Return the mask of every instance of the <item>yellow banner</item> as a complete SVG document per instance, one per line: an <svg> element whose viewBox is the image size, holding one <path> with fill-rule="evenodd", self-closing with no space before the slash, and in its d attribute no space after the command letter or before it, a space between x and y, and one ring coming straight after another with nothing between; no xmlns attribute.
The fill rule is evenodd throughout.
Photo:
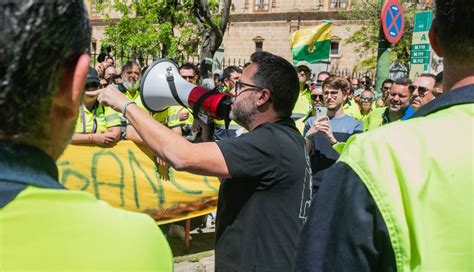
<svg viewBox="0 0 474 272"><path fill-rule="evenodd" d="M117 145L111 148L106 148L76 145L70 145L57 163L59 170L59 179L61 184L70 189L87 191L116 207L138 212L146 213L156 220L158 224L163 224L182 220L206 214L215 211L217 204L217 196L219 184L218 178L194 175L184 172L179 172L167 166L156 164L148 148L136 146L132 141L120 141ZM192 156L196 154L188 154Z"/></svg>

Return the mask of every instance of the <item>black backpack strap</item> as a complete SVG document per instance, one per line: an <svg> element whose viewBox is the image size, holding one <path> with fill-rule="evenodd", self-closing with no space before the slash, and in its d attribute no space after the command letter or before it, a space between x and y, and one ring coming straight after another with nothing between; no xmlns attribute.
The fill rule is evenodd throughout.
<svg viewBox="0 0 474 272"><path fill-rule="evenodd" d="M438 111L444 109L457 105L474 103L474 83L473 85L469 85L447 92L420 108L411 118L426 116L433 113Z"/></svg>

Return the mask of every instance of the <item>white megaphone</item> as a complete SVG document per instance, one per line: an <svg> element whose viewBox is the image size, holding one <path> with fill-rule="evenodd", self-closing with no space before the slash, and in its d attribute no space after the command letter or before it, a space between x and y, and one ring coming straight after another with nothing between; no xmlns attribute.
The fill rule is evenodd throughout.
<svg viewBox="0 0 474 272"><path fill-rule="evenodd" d="M142 102L147 109L154 112L162 110L169 106L178 105L182 105L183 107L192 109L193 115L196 116L200 114L204 114L215 119L228 119L231 104L231 100L228 95L197 85L188 82L180 76L177 65L172 61L165 59L161 59L156 61L147 69L142 78L140 84L140 91Z"/></svg>

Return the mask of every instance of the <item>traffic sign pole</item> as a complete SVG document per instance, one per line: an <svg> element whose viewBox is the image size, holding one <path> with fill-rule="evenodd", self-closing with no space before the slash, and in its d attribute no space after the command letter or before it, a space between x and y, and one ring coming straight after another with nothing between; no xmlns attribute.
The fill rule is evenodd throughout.
<svg viewBox="0 0 474 272"><path fill-rule="evenodd" d="M375 92L379 98L381 94L381 87L384 80L388 78L389 74L390 58L391 53L390 44L385 38L384 32L382 26L380 26L379 37L378 47L377 64L376 73L375 88ZM381 11L383 6L386 0L379 0L379 5Z"/></svg>
<svg viewBox="0 0 474 272"><path fill-rule="evenodd" d="M389 74L390 58L391 48L390 44L394 44L398 42L403 35L404 29L404 15L403 8L399 0L379 0L381 23L379 34L378 54L376 78L376 93L380 94L381 86L384 80L388 78Z"/></svg>

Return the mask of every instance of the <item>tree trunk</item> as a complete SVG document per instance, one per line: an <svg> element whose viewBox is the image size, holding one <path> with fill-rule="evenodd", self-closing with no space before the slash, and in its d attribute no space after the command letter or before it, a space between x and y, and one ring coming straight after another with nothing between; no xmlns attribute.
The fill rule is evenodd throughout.
<svg viewBox="0 0 474 272"><path fill-rule="evenodd" d="M212 59L222 42L227 25L229 17L232 0L222 0L223 6L221 16L221 24L218 26L211 16L207 0L195 0L194 3L193 9L196 16L201 35L203 38L200 48L200 70L201 78L203 79L212 77Z"/></svg>

